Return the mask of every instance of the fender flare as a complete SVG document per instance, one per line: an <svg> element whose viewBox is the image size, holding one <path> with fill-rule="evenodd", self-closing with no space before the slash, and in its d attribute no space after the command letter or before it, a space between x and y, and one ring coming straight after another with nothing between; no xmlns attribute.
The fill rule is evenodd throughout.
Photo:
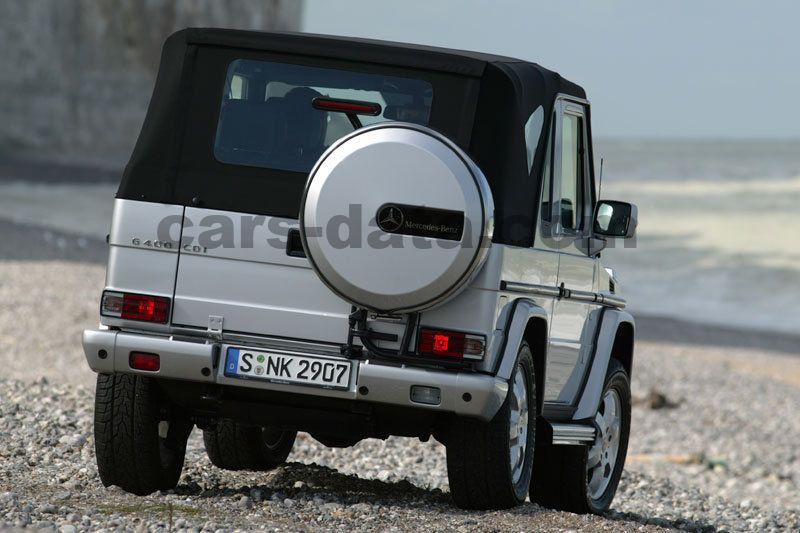
<svg viewBox="0 0 800 533"><path fill-rule="evenodd" d="M517 298L507 306L509 310L509 315L507 319L507 325L504 329L503 343L499 352L495 368L495 376L509 382L516 364L519 348L523 340L528 323L531 318L538 318L543 320L547 325L549 317L545 309L538 305L534 301L527 298Z"/></svg>
<svg viewBox="0 0 800 533"><path fill-rule="evenodd" d="M635 329L635 321L631 314L623 310L607 308L600 325L595 347L595 352L589 370L589 374L576 408L572 416L573 420L590 420L594 418L598 410L606 375L612 354L615 339L620 325L626 323Z"/></svg>

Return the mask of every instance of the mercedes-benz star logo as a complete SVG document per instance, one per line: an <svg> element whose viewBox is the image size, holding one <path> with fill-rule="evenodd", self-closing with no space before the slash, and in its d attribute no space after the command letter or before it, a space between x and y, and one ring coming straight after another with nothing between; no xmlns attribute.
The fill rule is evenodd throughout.
<svg viewBox="0 0 800 533"><path fill-rule="evenodd" d="M394 232L402 227L404 220L404 215L401 209L394 205L389 204L382 207L379 211L377 217L379 228L386 232Z"/></svg>

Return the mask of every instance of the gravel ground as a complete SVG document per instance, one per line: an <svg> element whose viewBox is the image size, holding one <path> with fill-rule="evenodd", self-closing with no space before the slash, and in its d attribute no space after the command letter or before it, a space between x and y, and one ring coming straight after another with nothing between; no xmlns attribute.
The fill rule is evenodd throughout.
<svg viewBox="0 0 800 533"><path fill-rule="evenodd" d="M43 380L32 383L2 381L0 431L5 445L0 450L0 527L58 528L63 531L107 529L194 528L210 531L223 529L340 530L459 530L561 530L589 528L600 531L658 531L680 516L660 518L618 514L605 518L585 517L548 511L530 504L511 511L486 513L464 512L453 507L445 491L420 487L403 478L419 479L424 472L429 483L442 486L445 477L442 447L398 439L387 442L367 442L352 450L325 452L307 437L301 440L286 466L267 474L223 472L211 466L204 454L199 436L193 436L182 481L176 491L142 498L129 495L115 488L105 489L100 485L94 461L91 433L92 393L85 387L56 386ZM660 490L674 491L667 485L655 487L646 479L628 475L624 491L638 492L641 485L653 497ZM319 464L332 461L346 471L359 471L359 478ZM398 459L399 455L418 458L409 463Z"/></svg>
<svg viewBox="0 0 800 533"><path fill-rule="evenodd" d="M0 376L6 378L27 379L43 376L57 383L66 382L91 386L94 382L94 375L85 363L81 342L82 329L96 327L99 321L99 300L104 278L104 267L77 263L41 261L0 261L0 361L2 365ZM45 357L35 361L33 354Z"/></svg>
<svg viewBox="0 0 800 533"><path fill-rule="evenodd" d="M0 329L0 529L28 527L67 531L108 529L193 529L210 531L237 529L324 530L418 530L658 531L671 528L689 531L800 531L800 421L800 359L779 351L716 347L712 343L684 344L663 339L638 343L634 371L633 390L635 401L628 465L612 510L606 517L589 517L548 511L530 503L510 511L485 513L465 512L452 507L447 490L444 447L409 439L370 440L348 449L326 449L302 433L286 466L265 474L223 472L213 467L205 456L198 430L193 434L183 476L177 491L140 498L101 485L96 471L92 433L93 377L84 364L79 338L80 331L97 323L97 302L103 279L102 246L90 239L83 250L90 263L75 262L72 236L0 223L7 243L45 242L34 255L0 243ZM31 354L48 354L37 362Z"/></svg>

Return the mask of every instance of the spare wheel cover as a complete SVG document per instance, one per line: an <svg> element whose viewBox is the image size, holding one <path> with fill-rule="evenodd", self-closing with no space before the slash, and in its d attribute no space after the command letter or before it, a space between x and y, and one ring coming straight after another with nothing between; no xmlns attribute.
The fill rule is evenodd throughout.
<svg viewBox="0 0 800 533"><path fill-rule="evenodd" d="M438 305L459 292L476 274L485 260L492 237L494 205L486 179L475 163L454 143L432 129L405 123L382 123L357 130L339 140L325 152L310 173L303 197L300 216L301 240L312 266L323 282L341 297L355 305L375 311L396 313L417 311Z"/></svg>

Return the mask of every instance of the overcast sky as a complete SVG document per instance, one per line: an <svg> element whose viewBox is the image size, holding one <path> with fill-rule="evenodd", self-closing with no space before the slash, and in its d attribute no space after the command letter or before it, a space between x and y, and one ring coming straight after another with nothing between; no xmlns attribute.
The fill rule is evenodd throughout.
<svg viewBox="0 0 800 533"><path fill-rule="evenodd" d="M303 31L387 39L498 53L535 61L584 86L592 103L594 134L617 137L691 137L800 138L800 0L606 0L541 1L517 0L306 0Z"/></svg>

